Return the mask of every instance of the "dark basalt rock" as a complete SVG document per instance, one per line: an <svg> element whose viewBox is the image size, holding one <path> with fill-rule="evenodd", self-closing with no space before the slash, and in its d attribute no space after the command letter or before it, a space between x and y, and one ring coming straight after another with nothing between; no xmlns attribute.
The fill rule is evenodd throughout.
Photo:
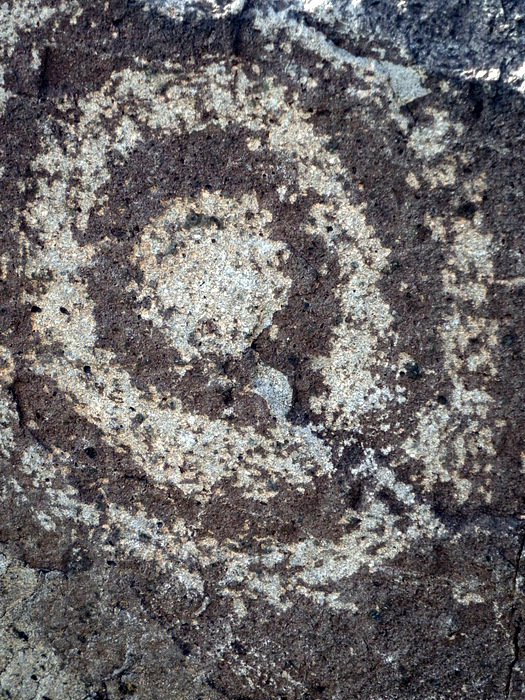
<svg viewBox="0 0 525 700"><path fill-rule="evenodd" d="M523 350L525 265L523 256L525 75L522 7L519 3L311 2L194 2L179 0L40 3L12 0L0 10L0 460L0 697L24 700L108 698L219 700L521 698L525 691L522 645L525 535Z"/></svg>

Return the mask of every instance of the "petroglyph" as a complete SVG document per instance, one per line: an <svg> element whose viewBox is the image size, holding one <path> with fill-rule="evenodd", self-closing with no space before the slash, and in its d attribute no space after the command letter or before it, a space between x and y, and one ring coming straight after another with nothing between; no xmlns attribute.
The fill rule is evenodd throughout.
<svg viewBox="0 0 525 700"><path fill-rule="evenodd" d="M520 632L523 533L522 296L525 273L520 239L523 99L514 58L501 80L432 61L395 48L381 33L363 35L363 3L346 9L334 3L107 3L99 9L79 2L42 7L19 1L5 7L0 92L2 144L0 422L3 611L0 689L11 697L104 698L354 698L520 697L521 662L515 651Z"/></svg>

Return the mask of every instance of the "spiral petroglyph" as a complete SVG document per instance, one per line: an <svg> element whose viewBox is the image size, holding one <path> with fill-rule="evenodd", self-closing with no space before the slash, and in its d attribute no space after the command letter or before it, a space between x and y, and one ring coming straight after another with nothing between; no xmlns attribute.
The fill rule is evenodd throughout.
<svg viewBox="0 0 525 700"><path fill-rule="evenodd" d="M397 53L380 34L364 37L360 12L324 3L108 3L99 9L73 1L42 8L15 1L6 24L0 108L5 138L2 155L2 332L1 340L2 578L5 587L0 686L6 697L109 698L404 698L519 697L523 525L522 388L521 368L523 263L519 228L523 98L511 71L495 85L450 66Z"/></svg>

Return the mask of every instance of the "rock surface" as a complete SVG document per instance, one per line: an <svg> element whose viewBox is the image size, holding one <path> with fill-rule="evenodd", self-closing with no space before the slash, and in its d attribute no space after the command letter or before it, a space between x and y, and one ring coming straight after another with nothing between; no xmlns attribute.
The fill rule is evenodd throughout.
<svg viewBox="0 0 525 700"><path fill-rule="evenodd" d="M243 2L9 0L0 6L0 410L1 416L0 697L21 700L190 700L524 698L523 618L525 517L524 462L524 225L525 13L519 0L430 1L312 0Z"/></svg>

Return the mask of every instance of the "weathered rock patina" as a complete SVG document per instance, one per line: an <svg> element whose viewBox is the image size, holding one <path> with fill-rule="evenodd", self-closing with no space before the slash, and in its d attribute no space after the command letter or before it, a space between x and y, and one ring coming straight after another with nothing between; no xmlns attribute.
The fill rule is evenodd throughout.
<svg viewBox="0 0 525 700"><path fill-rule="evenodd" d="M524 698L522 553L525 540L523 377L525 17L519 2L363 2L103 2L9 0L0 6L0 232L0 408L1 416L0 697L24 700L109 699L191 700Z"/></svg>

